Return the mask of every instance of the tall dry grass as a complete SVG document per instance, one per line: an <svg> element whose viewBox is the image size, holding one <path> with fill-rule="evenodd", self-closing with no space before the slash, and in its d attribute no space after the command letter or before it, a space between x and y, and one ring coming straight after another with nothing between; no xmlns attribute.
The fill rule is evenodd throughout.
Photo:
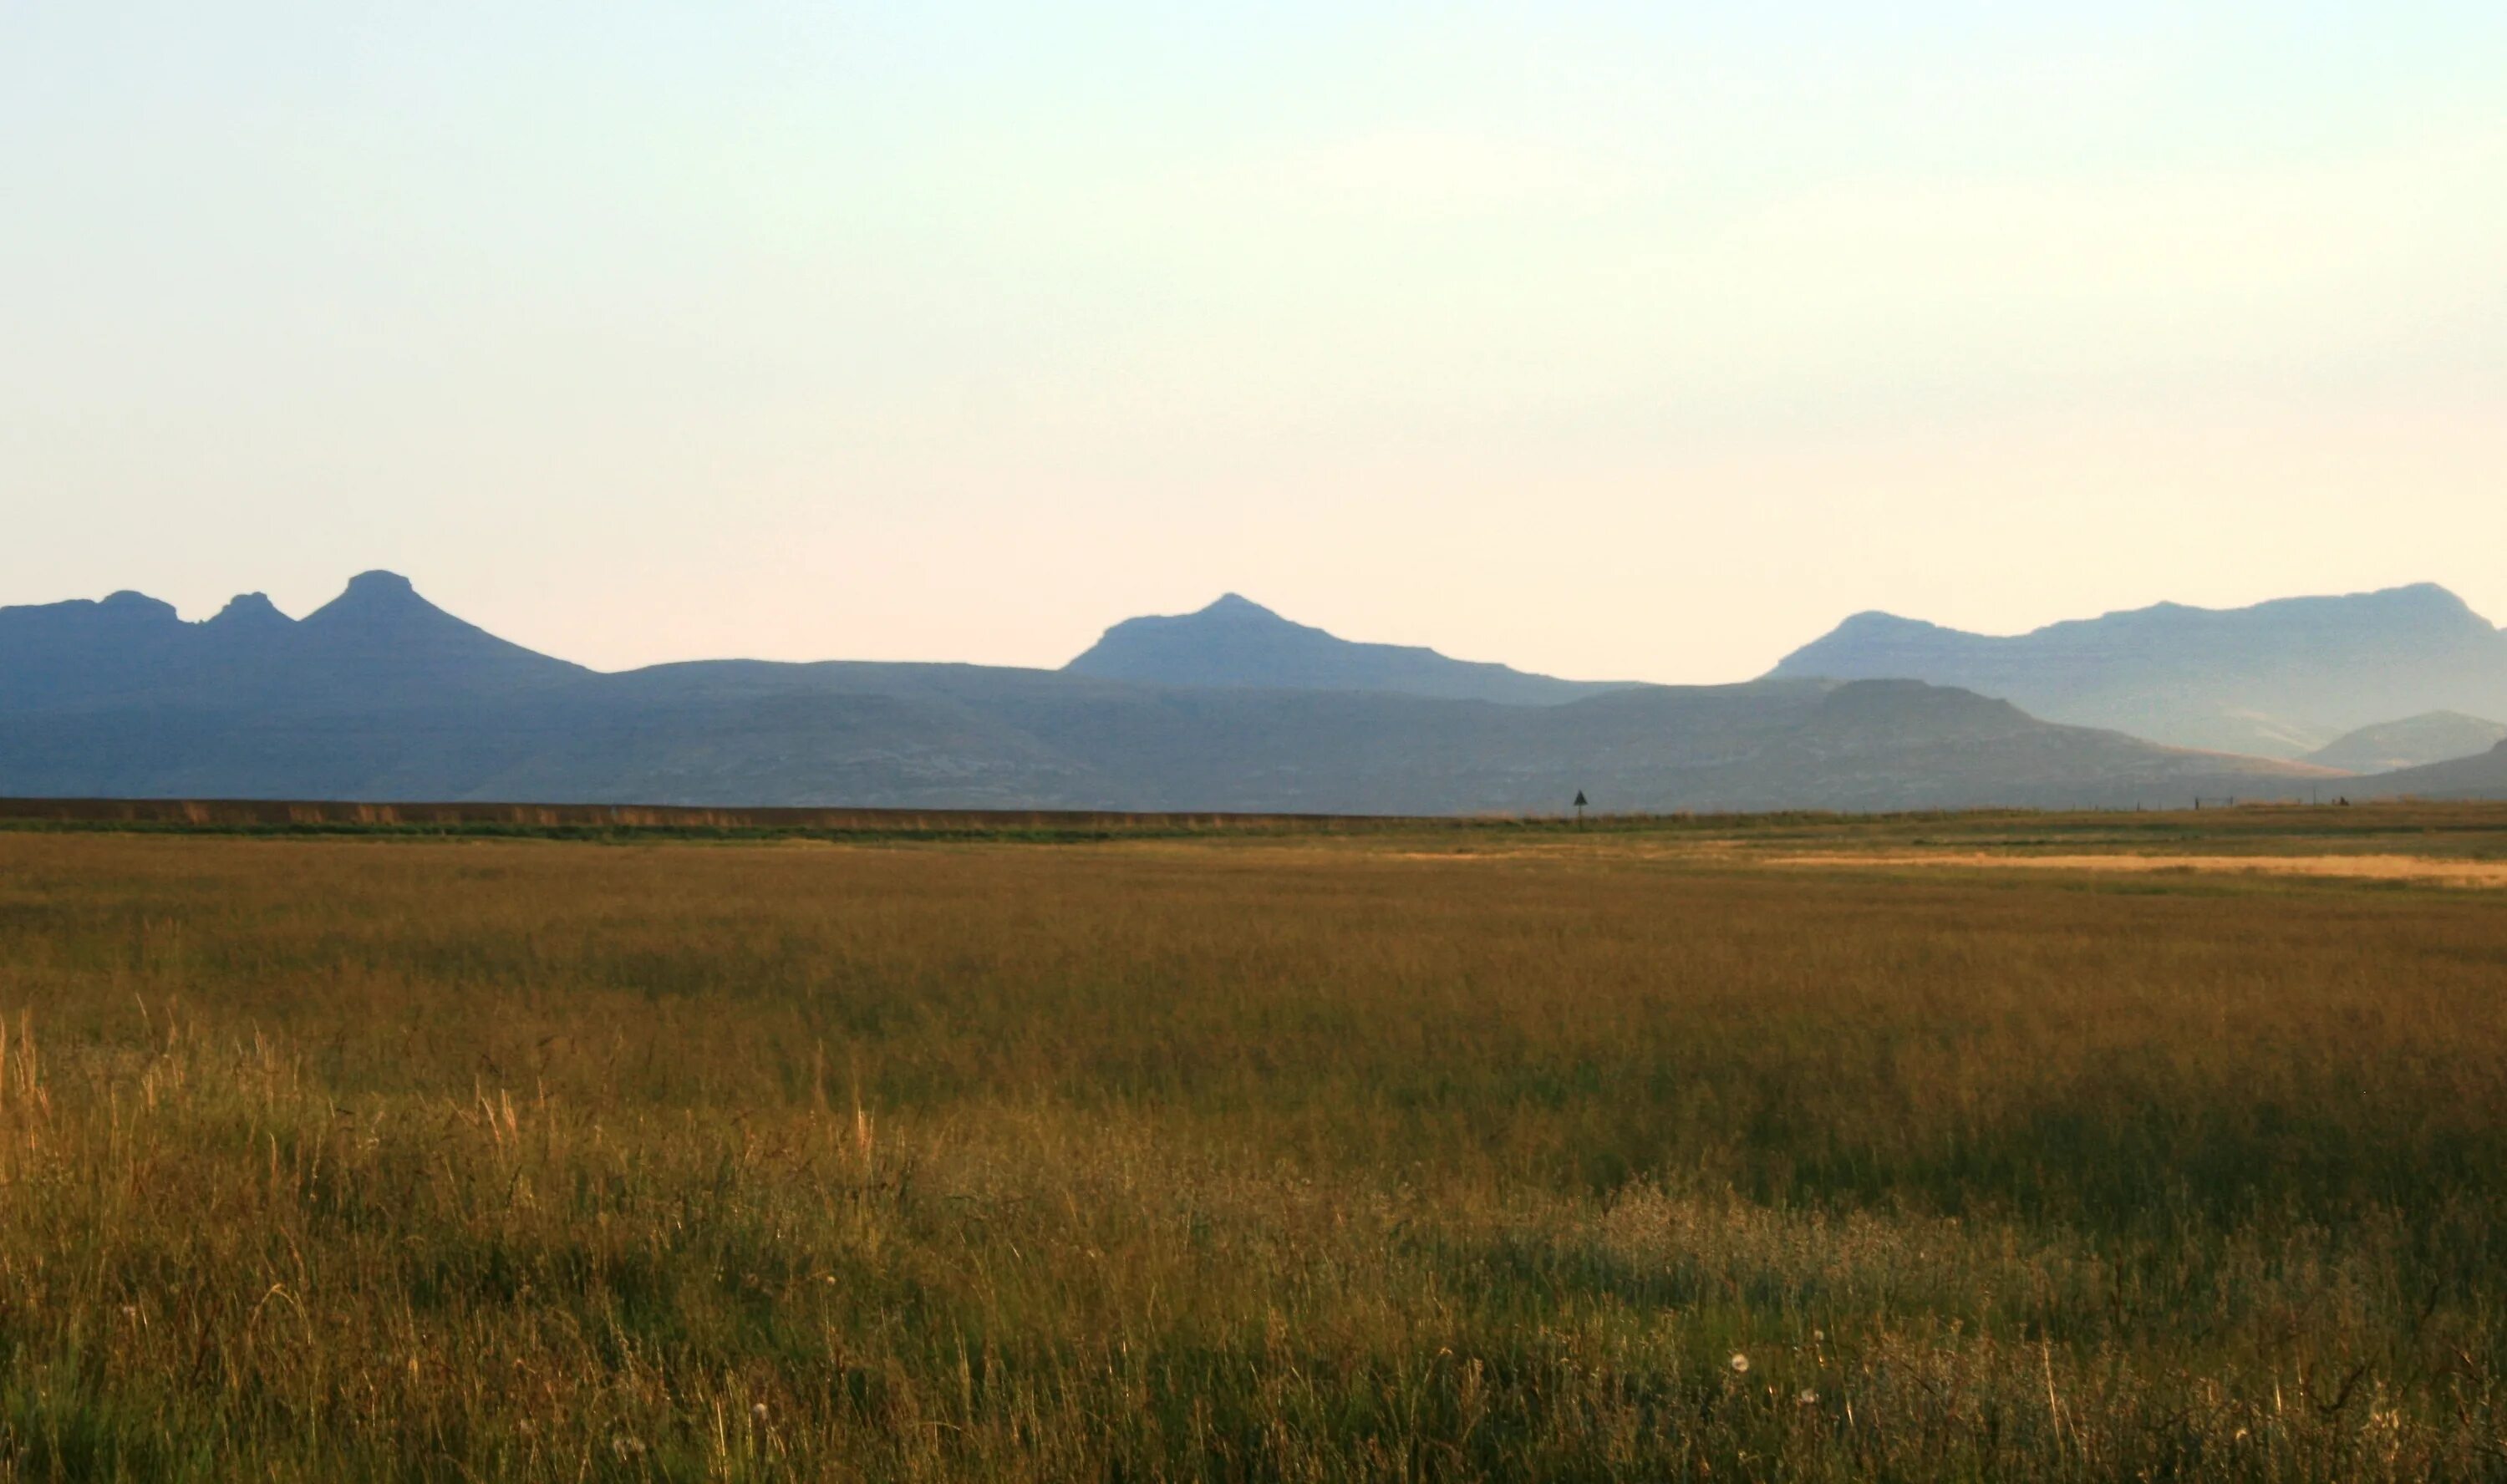
<svg viewBox="0 0 2507 1484"><path fill-rule="evenodd" d="M815 849L200 840L0 836L0 1466L21 1478L2476 1478L2507 1475L2499 1303L2507 1268L2507 910L2481 893L2255 883L1949 880L1710 869L1590 852L1493 860L1414 859L1371 845Z"/></svg>

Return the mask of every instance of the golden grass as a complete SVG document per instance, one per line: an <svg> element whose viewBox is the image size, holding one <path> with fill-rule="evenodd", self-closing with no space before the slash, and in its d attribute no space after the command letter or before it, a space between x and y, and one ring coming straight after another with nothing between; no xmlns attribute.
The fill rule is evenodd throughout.
<svg viewBox="0 0 2507 1484"><path fill-rule="evenodd" d="M1418 858L1475 840L777 848L0 834L0 1469L26 1478L2473 1478L2507 1474L2499 1379L2507 1355L2507 920L2490 893L2245 878L1825 872L1650 855L1649 836L1596 836L1500 860Z"/></svg>

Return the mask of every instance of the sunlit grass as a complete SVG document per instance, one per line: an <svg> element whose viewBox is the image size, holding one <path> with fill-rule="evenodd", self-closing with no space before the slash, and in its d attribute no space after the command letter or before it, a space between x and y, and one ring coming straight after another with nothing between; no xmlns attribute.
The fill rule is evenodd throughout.
<svg viewBox="0 0 2507 1484"><path fill-rule="evenodd" d="M41 836L0 839L0 1458L20 1476L345 1478L2498 1477L2507 1217L2507 897L2433 889L1774 872L1591 850L1452 861L1396 843L806 848Z"/></svg>

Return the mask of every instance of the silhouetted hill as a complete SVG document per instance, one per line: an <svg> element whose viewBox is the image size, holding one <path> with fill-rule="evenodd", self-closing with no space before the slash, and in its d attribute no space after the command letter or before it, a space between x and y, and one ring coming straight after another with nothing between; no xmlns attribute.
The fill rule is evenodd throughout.
<svg viewBox="0 0 2507 1484"><path fill-rule="evenodd" d="M2507 637L2445 589L2426 584L2359 595L2283 599L2228 611L2167 604L2053 625L2016 636L1986 636L1877 612L1860 613L1780 662L1772 675L1851 678L1902 676L2001 696L2049 720L2115 728L2165 742L2287 758L2304 757L2348 730L2439 708L2507 715Z"/></svg>
<svg viewBox="0 0 2507 1484"><path fill-rule="evenodd" d="M1555 704L1619 687L1607 682L1579 682L1520 671L1505 666L1451 659L1431 648L1352 641L1290 619L1233 593L1189 615L1138 617L1116 625L1065 668L1073 674L1178 686L1367 691L1532 705Z"/></svg>
<svg viewBox="0 0 2507 1484"><path fill-rule="evenodd" d="M2507 738L2507 725L2456 712L2440 710L2358 729L2308 755L2307 762L2361 774L2380 773L2478 755Z"/></svg>

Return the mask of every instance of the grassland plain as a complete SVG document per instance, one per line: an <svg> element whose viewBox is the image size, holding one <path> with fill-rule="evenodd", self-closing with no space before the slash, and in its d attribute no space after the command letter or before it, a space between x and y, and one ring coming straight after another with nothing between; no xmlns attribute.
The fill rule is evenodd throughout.
<svg viewBox="0 0 2507 1484"><path fill-rule="evenodd" d="M1908 851L2498 854L2507 814L2463 809L2263 814L1449 827L1056 843L720 843L0 831L0 1472L25 1478L2159 1478L2322 1480L2507 1477L2507 893L2412 881L1906 866Z"/></svg>

